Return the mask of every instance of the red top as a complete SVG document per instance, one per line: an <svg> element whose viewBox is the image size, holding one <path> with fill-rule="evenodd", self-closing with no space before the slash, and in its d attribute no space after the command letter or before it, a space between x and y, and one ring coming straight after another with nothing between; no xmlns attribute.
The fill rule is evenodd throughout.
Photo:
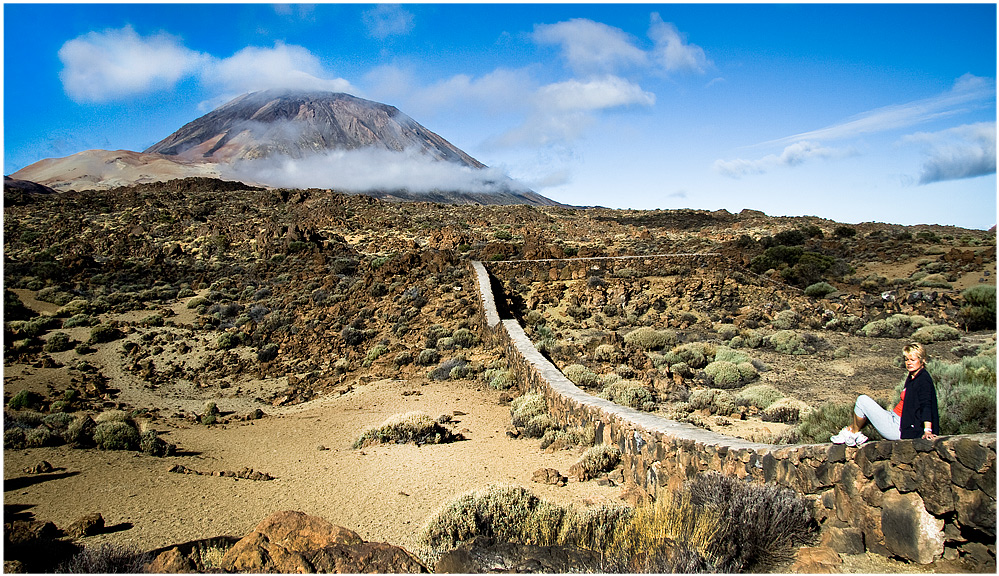
<svg viewBox="0 0 999 576"><path fill-rule="evenodd" d="M894 409L894 412L901 418L905 394L906 389L903 389L901 393L901 398L899 402Z"/></svg>

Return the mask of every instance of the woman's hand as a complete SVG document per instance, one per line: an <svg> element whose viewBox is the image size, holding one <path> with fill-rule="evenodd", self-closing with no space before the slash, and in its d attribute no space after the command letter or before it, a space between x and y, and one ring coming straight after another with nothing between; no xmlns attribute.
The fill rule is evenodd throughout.
<svg viewBox="0 0 999 576"><path fill-rule="evenodd" d="M930 431L925 431L924 429L924 433L921 437L922 439L931 440L935 439L937 436Z"/></svg>

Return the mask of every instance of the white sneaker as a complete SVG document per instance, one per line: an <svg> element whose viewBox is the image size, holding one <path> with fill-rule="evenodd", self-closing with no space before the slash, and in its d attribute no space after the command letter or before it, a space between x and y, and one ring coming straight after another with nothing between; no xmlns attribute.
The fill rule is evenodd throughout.
<svg viewBox="0 0 999 576"><path fill-rule="evenodd" d="M860 447L866 442L868 441L868 437L861 432L858 432L852 439L847 441L847 445L850 446Z"/></svg>
<svg viewBox="0 0 999 576"><path fill-rule="evenodd" d="M849 430L849 427L844 427L839 433L835 435L830 437L831 442L835 444L840 444L855 445L851 443L855 439L855 434Z"/></svg>

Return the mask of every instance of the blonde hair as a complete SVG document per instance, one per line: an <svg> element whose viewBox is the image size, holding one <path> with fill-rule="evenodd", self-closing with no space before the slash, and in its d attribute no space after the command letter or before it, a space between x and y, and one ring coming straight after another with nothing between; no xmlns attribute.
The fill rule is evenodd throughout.
<svg viewBox="0 0 999 576"><path fill-rule="evenodd" d="M908 355L913 354L925 365L928 360L928 354L920 343L913 342L903 347L903 354Z"/></svg>

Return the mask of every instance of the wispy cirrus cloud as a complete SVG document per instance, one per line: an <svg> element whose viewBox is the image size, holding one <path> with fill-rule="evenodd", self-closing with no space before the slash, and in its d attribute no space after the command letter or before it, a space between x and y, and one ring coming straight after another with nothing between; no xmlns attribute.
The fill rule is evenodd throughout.
<svg viewBox="0 0 999 576"><path fill-rule="evenodd" d="M810 158L835 158L857 153L852 146L836 149L823 146L823 142L850 140L869 135L901 130L923 123L958 115L969 110L994 105L995 85L988 79L966 74L956 80L951 89L937 96L901 104L886 106L862 113L830 126L758 144L753 147L785 146L781 155L771 154L755 159L716 160L713 167L717 173L734 178L765 173L775 168L799 166ZM969 130L944 131L927 135L903 138L902 142L923 142L929 152L919 183L974 176L988 169L988 135L978 127L970 137ZM995 128L993 123L991 137L991 171L995 172ZM955 176L965 173L969 176Z"/></svg>
<svg viewBox="0 0 999 576"><path fill-rule="evenodd" d="M954 115L964 111L971 107L980 107L995 99L995 85L990 80L967 74L957 79L950 90L936 96L911 102L883 107L859 114L834 125L768 142L763 144L784 144L801 140L814 140L825 141L852 138L863 135L907 128L925 122Z"/></svg>
<svg viewBox="0 0 999 576"><path fill-rule="evenodd" d="M921 132L905 136L900 141L905 144L913 144L922 148L925 156L917 183L922 184L977 177L996 173L996 122L982 122L968 125L964 125L937 132Z"/></svg>
<svg viewBox="0 0 999 576"><path fill-rule="evenodd" d="M824 147L815 142L801 141L788 146L779 154L771 154L755 160L740 159L730 160L716 160L714 164L714 170L720 174L734 178L765 173L775 168L799 166L812 159L823 159L844 157L854 154L853 149L839 149Z"/></svg>

